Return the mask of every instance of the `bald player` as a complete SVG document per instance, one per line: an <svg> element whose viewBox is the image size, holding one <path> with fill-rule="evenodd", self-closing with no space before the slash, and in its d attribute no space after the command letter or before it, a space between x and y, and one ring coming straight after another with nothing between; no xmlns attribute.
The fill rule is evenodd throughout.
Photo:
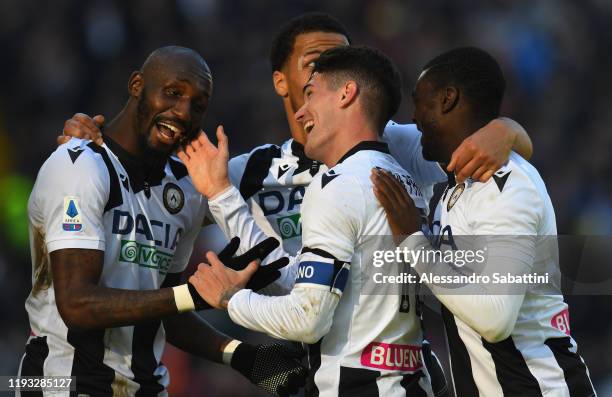
<svg viewBox="0 0 612 397"><path fill-rule="evenodd" d="M219 333L193 312L202 302L189 284L180 285L180 277L188 262L194 242L208 208L206 200L195 190L183 164L171 155L181 142L189 142L197 136L212 93L212 75L204 59L191 49L172 46L153 51L139 71L132 72L127 85L129 97L123 109L107 126L102 147L81 139L73 139L58 148L42 166L28 204L33 270L33 288L25 303L32 331L20 367L20 376L75 376L76 394L95 396L118 395L166 395L169 373L160 361L166 340L177 347L202 357L232 366L259 386L274 394L283 395L296 391L304 370L278 345L250 346Z"/></svg>

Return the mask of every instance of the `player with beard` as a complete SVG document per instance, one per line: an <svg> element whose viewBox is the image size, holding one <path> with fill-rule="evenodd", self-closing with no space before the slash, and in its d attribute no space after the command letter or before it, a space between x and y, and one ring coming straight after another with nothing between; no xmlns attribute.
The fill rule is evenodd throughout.
<svg viewBox="0 0 612 397"><path fill-rule="evenodd" d="M213 86L211 72L202 57L191 49L173 46L158 49L149 56L140 70L132 73L128 82L129 99L122 110L107 126L102 147L81 139L74 139L58 148L42 166L28 204L33 268L33 288L25 303L32 331L20 367L20 376L74 376L77 394L96 396L125 395L165 395L169 380L168 370L160 361L166 340L179 348L202 357L232 366L261 388L276 395L287 395L303 382L304 369L279 345L251 346L223 335L210 326L193 311L206 306L191 285L179 283L208 207L205 199L194 188L183 164L171 155L181 142L188 143L201 133L200 124L208 106ZM245 283L256 271L255 257L261 258L275 246L259 247L242 256L230 258L237 247L235 240L222 254L232 261L250 265L240 274Z"/></svg>

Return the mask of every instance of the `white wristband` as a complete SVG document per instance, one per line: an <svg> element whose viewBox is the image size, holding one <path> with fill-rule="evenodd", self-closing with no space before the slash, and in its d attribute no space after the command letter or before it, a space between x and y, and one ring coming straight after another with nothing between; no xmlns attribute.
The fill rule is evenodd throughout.
<svg viewBox="0 0 612 397"><path fill-rule="evenodd" d="M230 365L233 354L238 346L242 343L241 341L237 340L233 339L235 340L230 341L225 347L222 354L222 362L227 365Z"/></svg>
<svg viewBox="0 0 612 397"><path fill-rule="evenodd" d="M195 304L192 298L187 283L179 286L173 287L175 303L179 313L195 310Z"/></svg>

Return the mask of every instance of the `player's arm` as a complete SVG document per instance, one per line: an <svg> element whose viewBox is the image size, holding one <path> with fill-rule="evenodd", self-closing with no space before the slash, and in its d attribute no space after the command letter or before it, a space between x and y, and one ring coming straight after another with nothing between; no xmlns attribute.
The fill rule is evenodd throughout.
<svg viewBox="0 0 612 397"><path fill-rule="evenodd" d="M141 323L177 314L181 309L188 310L180 305L180 299L187 297L176 296L177 292L171 288L143 291L118 289L105 287L98 285L103 266L104 252L100 250L84 249L60 249L50 253L51 264L57 307L62 318L69 328L86 329L96 329L116 327Z"/></svg>
<svg viewBox="0 0 612 397"><path fill-rule="evenodd" d="M242 287L238 276L217 261L213 254L207 255L211 265L202 264L190 280L206 301L214 307L227 308L232 320L238 324L253 330L264 332L276 338L312 343L316 342L328 332L331 327L334 313L348 278L350 262L364 209L361 190L356 181L342 184L342 175L322 189L318 188L321 182L318 178L308 187L303 203L303 236L304 246L298 259L298 276L289 295L274 297L260 295ZM358 194L352 194L354 188Z"/></svg>
<svg viewBox="0 0 612 397"><path fill-rule="evenodd" d="M307 371L299 362L304 352L290 349L279 344L258 345L254 346L229 337L219 332L194 312L189 312L163 318L163 322L166 333L167 341L174 346L187 352L220 363L228 365L239 372L255 385L273 395L282 396L296 393L304 384ZM170 288L181 285L181 273L169 273L162 287ZM251 275L247 273L246 278Z"/></svg>
<svg viewBox="0 0 612 397"><path fill-rule="evenodd" d="M453 153L450 163L446 167L449 172L455 172L457 182L460 183L469 177L475 180L485 182L503 165L507 162L511 151L515 151L529 161L533 152L532 142L524 128L519 123L509 118L501 117L491 121L482 128L464 140L460 146Z"/></svg>
<svg viewBox="0 0 612 397"><path fill-rule="evenodd" d="M454 152L450 162L447 166L447 170L455 173L458 184L469 177L485 183L497 169L507 162L511 151L515 151L528 160L532 153L532 143L527 133L523 127L512 119L501 117L491 121L464 141ZM421 142L421 133L414 124L398 124L391 121L385 128L384 137L388 142L392 154L397 160L415 179L419 185L424 186L446 181L447 177L445 172L438 163L423 159Z"/></svg>
<svg viewBox="0 0 612 397"><path fill-rule="evenodd" d="M541 200L534 189L527 189L514 186L507 186L502 199L495 183L484 187L489 191L478 192L483 202L474 203L474 207L467 216L473 219L473 233L484 236L480 238L453 236L457 246L471 248L475 253L479 248L486 251L486 262L476 272L490 277L496 272L518 276L529 273L532 267L535 255L535 225L537 221L536 207ZM475 330L486 340L493 343L506 339L513 329L525 294L525 285L507 286L488 283L479 285L437 284L429 279L424 281L444 306ZM411 199L394 179L386 173L374 171L372 177L375 195L385 210L395 233L403 233L408 236L400 246L412 251L421 251L421 258L436 258L425 252L433 250L430 241L420 231L420 221L419 214ZM418 261L412 264L419 275L426 273L448 279L467 274L474 270L471 266L462 267L433 259L429 261ZM523 203L534 203L529 207L525 207ZM401 212L392 208L402 208Z"/></svg>
<svg viewBox="0 0 612 397"><path fill-rule="evenodd" d="M236 236L240 237L242 251L256 245L269 238L257 225L246 203L238 190L230 182L228 175L228 140L221 126L217 130L218 147L211 143L205 133L177 153L185 165L197 190L203 195L209 199L209 209L215 221L228 239ZM290 265L282 268L280 278L265 292L276 295L289 293L295 279L295 262L292 257ZM280 245L265 258L264 268L270 263L289 256Z"/></svg>
<svg viewBox="0 0 612 397"><path fill-rule="evenodd" d="M222 363L223 351L227 345L232 339L213 328L201 317L194 312L189 312L168 316L163 319L164 329L165 327L167 341L174 346L189 353L217 362ZM162 286L162 290L169 289L181 285L181 273L168 273Z"/></svg>

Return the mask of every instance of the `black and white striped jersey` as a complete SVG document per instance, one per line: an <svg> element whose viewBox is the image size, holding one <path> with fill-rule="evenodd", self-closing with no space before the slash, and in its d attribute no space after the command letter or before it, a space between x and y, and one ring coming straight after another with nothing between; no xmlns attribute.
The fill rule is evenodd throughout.
<svg viewBox="0 0 612 397"><path fill-rule="evenodd" d="M164 395L169 381L168 371L160 362L165 342L165 334L162 322L89 331L79 331L67 328L58 312L50 270L49 252L72 248L104 250L104 262L99 284L104 287L135 290L158 289L168 273L181 273L186 266L207 208L207 202L194 188L184 166L177 158L170 158L156 173L149 172L107 136L103 147L75 138L60 147L49 157L40 170L28 204L33 276L33 288L25 303L31 327L31 334L21 366L21 375L54 376L76 376L77 393L88 395Z"/></svg>
<svg viewBox="0 0 612 397"><path fill-rule="evenodd" d="M303 221L303 246L296 260L297 276L291 293L283 296L266 296L244 289L234 295L228 305L228 312L233 321L250 329L267 333L274 337L308 343L311 374L307 395L332 396L352 394L374 396L433 396L429 376L424 366L421 352L423 339L414 286L402 294L395 285L387 284L376 285L374 289L364 287L372 268L370 252L381 247L380 236L389 236L391 232L385 213L374 196L370 177L372 168L379 167L388 170L401 180L418 207L425 210L426 202L413 180L389 154L388 145L382 142L361 142L352 149L331 169L315 177L306 190L302 209ZM403 268L394 264L380 269L383 275L398 276Z"/></svg>
<svg viewBox="0 0 612 397"><path fill-rule="evenodd" d="M280 146L268 144L256 148L249 153L232 158L229 163L229 173L232 184L238 188L242 196L248 204L257 224L267 236L276 236L282 243L284 250L292 255L296 255L301 246L301 227L300 208L305 190L315 176L323 174L328 170L326 166L305 156L303 146L291 138ZM391 121L386 125L382 140L388 143L391 154L401 166L411 174L428 201L431 197L433 184L446 181L446 174L437 163L424 160L421 152L420 133L414 124L398 124ZM243 244L241 248L249 248Z"/></svg>
<svg viewBox="0 0 612 397"><path fill-rule="evenodd" d="M536 169L516 153L511 153L508 163L497 171L487 183L471 181L448 187L436 209L434 227L435 247L447 253L471 250L473 241L487 242L479 246L486 250L486 266L482 267L441 262L431 263L422 262L415 265L419 274L432 274L450 277L471 274L471 270L478 268L477 274L489 277L488 281L480 281L481 285L455 283L451 286L429 280L428 285L443 305L442 311L449 347L453 380L457 396L544 396L585 397L595 395L585 363L577 353L577 344L570 335L569 312L557 283L560 279L555 213L544 183ZM511 277L529 274L549 275L549 282L512 284L505 282Z"/></svg>

